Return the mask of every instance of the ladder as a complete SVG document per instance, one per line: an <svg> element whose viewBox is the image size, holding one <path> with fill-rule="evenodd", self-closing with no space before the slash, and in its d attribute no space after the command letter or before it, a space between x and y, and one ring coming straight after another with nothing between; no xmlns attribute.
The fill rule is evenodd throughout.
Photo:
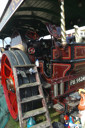
<svg viewBox="0 0 85 128"><path fill-rule="evenodd" d="M49 114L46 103L45 98L43 93L42 84L41 84L37 68L34 64L31 64L27 65L17 65L13 67L13 70L15 82L16 92L18 108L18 112L20 128L26 128L27 120L30 118L28 117L33 117L33 118L37 116L38 114L38 116L43 114L45 117L45 121L39 123L31 127L32 128L52 128L52 126ZM39 107L36 107L37 106Z"/></svg>

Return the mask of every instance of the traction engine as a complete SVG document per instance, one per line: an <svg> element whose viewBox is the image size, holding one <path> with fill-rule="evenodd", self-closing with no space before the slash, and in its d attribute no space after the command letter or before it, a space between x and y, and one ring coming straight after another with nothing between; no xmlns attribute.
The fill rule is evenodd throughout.
<svg viewBox="0 0 85 128"><path fill-rule="evenodd" d="M24 67L24 69L20 68L20 71L17 71L18 77L18 82L19 84L23 84L32 83L34 80L35 82L34 75L30 75L26 74L26 70L25 67L24 66L28 65L35 64L36 60L40 61L39 62L39 67L37 67L40 79L43 89L46 100L48 105L53 105L53 106L58 112L63 113L65 110L67 104L68 111L69 110L73 109L78 105L79 101L77 92L79 88L84 88L85 76L85 43L76 43L72 37L72 40L67 44L66 45L65 30L62 34L62 30L63 26L65 28L64 24L61 23L61 35L56 34L56 31L55 26L49 26L47 23L47 27L50 33L54 38L48 39L49 40L43 39L38 40L39 36L35 33L32 32L30 35L31 35L32 40L31 40L25 44L26 43L22 43L22 41L21 36L17 33L14 34L12 38L12 42L9 48L3 52L2 58L1 61L1 71L2 83L6 100L10 113L14 120L18 120L18 111L16 93L16 86L15 88L16 80L14 74L14 67L20 67ZM27 97L38 94L37 88L36 87L30 90L28 89L21 89L21 97ZM22 106L23 112L32 108L36 108L38 104L35 102L31 102L33 103L28 103L23 106L22 104ZM61 36L61 40L62 44L60 42L60 36Z"/></svg>
<svg viewBox="0 0 85 128"><path fill-rule="evenodd" d="M1 69L2 83L7 104L11 115L12 115L13 119L17 120L18 119L18 115L17 102L16 95L15 82L13 68L14 66L19 65L19 66L26 65L33 63L35 63L36 59L38 59L39 63L38 71L39 73L40 78L45 94L47 101L48 105L50 103L54 104L53 106L57 111L61 112L61 113L65 111L65 104L67 104L69 109L74 108L79 103L78 98L75 103L75 100L71 101L71 99L75 94L76 90L77 92L79 88L84 88L85 74L85 45L84 43L80 43L72 42L68 44L67 45L66 47L62 47L59 42L56 42L52 43L53 40L48 40L42 39L39 41L35 41L32 45L32 40L29 47L29 44L27 47L27 51L24 51L25 47L24 48L22 44L18 44L13 46L12 45L11 43L11 50L8 50L4 51L2 56L1 63ZM24 85L27 81L27 78L22 77L22 76L23 75L19 76L19 83L25 82L24 83ZM22 96L26 94L30 91L26 90L25 89L25 94L23 94L23 90L22 92ZM29 78L29 81L33 81L33 78ZM36 88L35 89L33 93L37 93ZM19 34L16 38L21 38ZM21 42L21 41L22 40L18 41Z"/></svg>

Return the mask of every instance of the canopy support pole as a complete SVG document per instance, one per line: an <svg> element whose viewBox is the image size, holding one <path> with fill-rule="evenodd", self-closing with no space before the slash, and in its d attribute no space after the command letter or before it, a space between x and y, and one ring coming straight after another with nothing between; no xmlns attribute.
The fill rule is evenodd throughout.
<svg viewBox="0 0 85 128"><path fill-rule="evenodd" d="M66 43L67 45L66 40L66 36L65 23L65 19L64 6L64 0L60 0L61 4L60 6L61 10L60 14L61 16L61 41L63 46L65 47Z"/></svg>

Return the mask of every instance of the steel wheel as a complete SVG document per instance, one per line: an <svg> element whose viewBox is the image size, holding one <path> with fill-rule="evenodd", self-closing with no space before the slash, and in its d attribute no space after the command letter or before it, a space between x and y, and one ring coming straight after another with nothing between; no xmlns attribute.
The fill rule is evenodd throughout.
<svg viewBox="0 0 85 128"><path fill-rule="evenodd" d="M3 88L4 92L7 105L10 113L14 120L17 120L18 116L17 101L16 97L16 93L15 82L12 68L13 68L14 65L25 65L30 64L30 62L28 58L25 53L19 50L15 50L13 51L5 51L3 54L1 62L1 69L2 83L1 81Z"/></svg>

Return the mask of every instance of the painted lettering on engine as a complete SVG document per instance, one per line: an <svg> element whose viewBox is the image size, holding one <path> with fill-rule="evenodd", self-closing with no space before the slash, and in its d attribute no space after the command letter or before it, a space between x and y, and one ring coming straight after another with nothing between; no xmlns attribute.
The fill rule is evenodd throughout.
<svg viewBox="0 0 85 128"><path fill-rule="evenodd" d="M85 81L85 76L80 76L82 77L79 77L73 80L70 80L70 86L73 85L74 85L81 82Z"/></svg>

